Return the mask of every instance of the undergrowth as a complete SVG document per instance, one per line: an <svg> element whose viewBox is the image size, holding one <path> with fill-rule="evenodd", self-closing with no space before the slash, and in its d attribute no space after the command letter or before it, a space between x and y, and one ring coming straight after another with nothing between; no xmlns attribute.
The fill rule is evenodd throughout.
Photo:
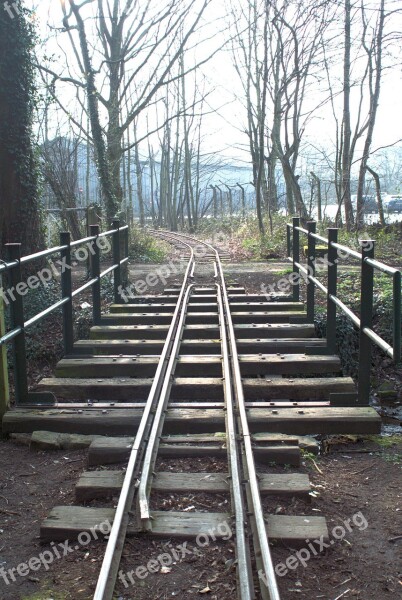
<svg viewBox="0 0 402 600"><path fill-rule="evenodd" d="M153 236L136 225L130 229L129 241L129 258L134 261L138 262L153 263L162 263L166 258L169 251L169 245Z"/></svg>

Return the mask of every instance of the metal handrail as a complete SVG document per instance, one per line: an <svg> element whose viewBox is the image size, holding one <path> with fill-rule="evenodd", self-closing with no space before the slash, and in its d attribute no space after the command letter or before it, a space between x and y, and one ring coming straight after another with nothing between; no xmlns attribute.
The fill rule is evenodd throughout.
<svg viewBox="0 0 402 600"><path fill-rule="evenodd" d="M0 273L9 272L10 281L13 289L17 289L17 294L13 295L10 308L11 312L11 329L0 338L0 346L13 341L15 370L19 384L16 388L16 404L28 401L28 390L26 364L25 331L58 309L63 308L63 334L65 354L73 353L72 299L90 287L93 295L93 316L95 325L100 321L100 280L113 271L118 278L119 285L115 285L115 302L119 291L121 266L128 262L128 226L119 227L119 221L113 221L114 228L99 234L99 226L91 226L91 231L96 233L81 239L71 242L69 233L63 231L60 235L60 245L25 256L20 255L21 244L7 244L10 261L0 261ZM63 264L69 267L61 271L62 298L26 321L24 319L24 305L22 296L18 291L18 287L22 282L21 267L39 259L43 259L60 252ZM121 232L126 232L124 257L120 260L120 248L118 252L119 260L101 273L99 267L99 248L94 248L91 261L92 269L92 276L90 280L76 290L72 291L71 272L71 249L96 240L101 237L113 235L113 245L114 249L124 239L120 237Z"/></svg>
<svg viewBox="0 0 402 600"><path fill-rule="evenodd" d="M360 331L359 373L363 374L365 366L371 362L371 343L373 343L387 354L396 363L401 362L401 271L374 259L374 242L370 240L362 240L362 252L357 251L337 242L337 229L330 229L328 240L315 233L315 222L309 223L309 230L299 226L299 218L293 218L293 224L287 224L287 260L293 264L293 273L303 274L312 290L307 299L307 315L314 317L314 291L316 287L327 296L327 331L331 331L327 338L327 348L334 349L334 340L336 329L336 310L330 308L332 305L340 309ZM373 277L376 270L392 277L393 281L393 341L392 346L372 330L373 285ZM361 314L360 318L338 298L336 293L337 271L337 266L339 259L338 251L360 261L361 267ZM309 241L309 253L308 262L314 265L316 257L315 240L325 243L328 248L328 287L324 286L319 280L300 263L299 233L306 235ZM368 378L362 376L359 380L359 402L368 403L369 387ZM298 296L300 281L298 280L295 286L298 291L292 295Z"/></svg>

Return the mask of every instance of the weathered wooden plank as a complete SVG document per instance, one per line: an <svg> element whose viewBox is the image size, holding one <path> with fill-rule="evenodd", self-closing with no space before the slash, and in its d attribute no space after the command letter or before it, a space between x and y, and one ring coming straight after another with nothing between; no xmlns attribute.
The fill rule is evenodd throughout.
<svg viewBox="0 0 402 600"><path fill-rule="evenodd" d="M234 326L235 333L237 339L258 338L309 338L315 337L315 328L313 324L266 323L260 323L256 322L251 324L241 323L236 323Z"/></svg>
<svg viewBox="0 0 402 600"><path fill-rule="evenodd" d="M299 516L277 515L267 515L266 520L267 523L266 528L270 541L276 541L293 546L305 546L307 539L312 540L321 540L328 543L329 535L325 517L313 516Z"/></svg>
<svg viewBox="0 0 402 600"><path fill-rule="evenodd" d="M157 491L196 492L223 493L229 491L230 482L228 473L183 473L159 472L155 474L152 483L152 490ZM295 474L258 474L260 493L263 495L285 495L303 497L308 499L311 489L308 475L297 473ZM106 470L101 473L108 473Z"/></svg>
<svg viewBox="0 0 402 600"><path fill-rule="evenodd" d="M273 312L288 312L286 311L297 312L304 311L305 309L304 303L300 302L269 302L265 300L257 302L249 301L230 301L231 313L242 312L247 312L251 311L257 313L262 312L266 313Z"/></svg>
<svg viewBox="0 0 402 600"><path fill-rule="evenodd" d="M112 402L132 402L145 401L148 396L153 380L152 378L80 378L82 379L57 377L43 379L38 385L38 391L50 391L58 398L62 398L78 400L100 400ZM353 380L348 377L329 377L327 378L285 378L271 379L243 378L243 385L246 401L263 400L290 399L296 401L328 401L330 393L353 393L355 388ZM170 401L191 399L196 400L223 401L223 384L221 378L210 378L176 377L173 382Z"/></svg>
<svg viewBox="0 0 402 600"><path fill-rule="evenodd" d="M105 499L115 495L119 495L124 480L125 472L123 471L104 470L102 471L86 471L82 473L75 487L75 497L78 502L83 502L95 499Z"/></svg>
<svg viewBox="0 0 402 600"><path fill-rule="evenodd" d="M160 358L156 356L140 356L138 357L117 357L69 358L63 359L57 364L55 372L56 377L119 377L123 376L134 377L150 377L154 375ZM339 372L341 368L340 359L336 356L296 354L280 354L250 355L238 355L242 376L254 375L295 374L300 373L307 374ZM222 362L220 356L208 355L199 355L197 356L182 356L178 359L175 371L175 375L179 377L187 376L198 377L219 377L222 373Z"/></svg>
<svg viewBox="0 0 402 600"><path fill-rule="evenodd" d="M292 301L292 296L288 295L252 294L235 294L229 293L228 295L230 303L241 302L288 302Z"/></svg>
<svg viewBox="0 0 402 600"><path fill-rule="evenodd" d="M218 532L223 531L226 538L228 531L227 527L231 521L229 515L224 513L190 513L166 511L152 511L152 534L156 536L191 538L201 534L208 534L208 530ZM313 540L318 539L328 541L328 531L325 517L307 516L267 515L267 534L271 542L280 542L296 546L305 545L307 539Z"/></svg>
<svg viewBox="0 0 402 600"><path fill-rule="evenodd" d="M102 322L106 325L128 325L139 324L137 325L152 324L157 325L170 323L174 313L168 313L164 314L158 313L147 313L145 312L141 314L130 314L128 313L110 314L102 316ZM217 308L215 312L188 313L186 316L186 324L217 324L219 323Z"/></svg>
<svg viewBox="0 0 402 600"><path fill-rule="evenodd" d="M48 516L42 523L40 529L40 538L44 542L71 540L77 539L80 533L88 533L92 539L100 539L109 533L114 518L115 510L112 508L97 508L73 506L56 506L51 511Z"/></svg>
<svg viewBox="0 0 402 600"><path fill-rule="evenodd" d="M138 304L142 305L147 304L156 304L162 302L176 304L179 294L179 289L174 294L170 295L156 295L138 296L128 299L127 305ZM216 293L212 294L203 294L192 294L189 299L189 303L198 302L211 302L216 301L217 295Z"/></svg>
<svg viewBox="0 0 402 600"><path fill-rule="evenodd" d="M103 314L101 321L103 325L153 325L170 324L173 316L173 312L165 313L150 313L145 310L143 313L137 314L120 313L118 314Z"/></svg>
<svg viewBox="0 0 402 600"><path fill-rule="evenodd" d="M168 444L159 444L159 456L180 458L197 457L221 457L223 458L227 456L227 449L224 444L216 445L204 445L204 446L188 444L183 444L175 445L170 443ZM283 445L267 446L263 446L255 444L253 448L254 455L262 462L269 463L286 464L297 467L300 466L300 450L298 446L291 445L287 446Z"/></svg>
<svg viewBox="0 0 402 600"><path fill-rule="evenodd" d="M90 339L119 340L124 340L143 339L152 340L165 339L169 329L169 325L136 325L132 326L122 325L107 325L103 326L93 326L90 330Z"/></svg>
<svg viewBox="0 0 402 600"><path fill-rule="evenodd" d="M316 434L355 433L364 434L379 433L381 429L381 418L372 407L328 407L260 409L254 408L248 410L249 423L251 432L262 432L266 431L301 435ZM3 433L27 433L38 430L118 436L135 434L142 415L142 409L124 409L100 410L93 408L72 411L52 409L45 410L21 408L7 411L3 418ZM199 433L218 432L225 429L224 411L219 409L176 409L168 409L165 420L164 434L194 432Z"/></svg>
<svg viewBox="0 0 402 600"><path fill-rule="evenodd" d="M123 461L128 458L134 438L128 437L119 437L105 438L95 439L90 445L88 457L88 464L92 466L104 464L115 464ZM197 444L204 443L216 443L217 439L224 443L226 438L223 433L214 436L206 434L179 436L175 435L171 436L162 436L162 443L165 445L170 444L189 443ZM270 444L273 453L275 445L290 446L298 446L300 440L296 437L286 436L279 434L266 434L258 434L258 442L260 445L264 443ZM279 456L276 452L276 458L286 458L286 454Z"/></svg>
<svg viewBox="0 0 402 600"><path fill-rule="evenodd" d="M313 324L276 324L264 323L262 324L238 324L234 326L237 339L276 338L274 339L289 338L313 338L315 335L315 329ZM119 339L165 339L170 325L103 325L92 327L90 331L90 339L97 339L116 340ZM220 337L220 333L219 326L210 324L186 325L184 329L183 339L198 339L206 336L214 339Z"/></svg>
<svg viewBox="0 0 402 600"><path fill-rule="evenodd" d="M173 313L175 309L176 303L159 302L153 304L149 303L143 304L132 304L128 303L122 304L113 304L109 306L110 313L114 314L118 314L123 313L133 315L137 314L152 313Z"/></svg>
<svg viewBox="0 0 402 600"><path fill-rule="evenodd" d="M215 445L210 444L198 445L189 443L185 444L161 443L158 450L159 456L164 457L178 458L201 457L210 457L223 458L227 457L227 449L223 441L218 446L215 439ZM300 450L298 446L294 445L284 445L264 446L255 444L253 450L256 457L260 462L269 463L286 464L298 467L300 464ZM129 450L126 445L122 444L119 452L115 448L113 463L128 459L129 454ZM97 461L99 461L100 451L100 447L97 445ZM112 464L109 454L104 464ZM102 462L97 462L97 464L102 464Z"/></svg>
<svg viewBox="0 0 402 600"><path fill-rule="evenodd" d="M243 387L246 400L253 400L262 399L266 400L283 399L285 398L300 401L317 401L328 400L331 393L347 393L355 391L355 385L353 379L349 377L305 378L282 378L270 380L268 374L267 379L247 378L243 378Z"/></svg>
<svg viewBox="0 0 402 600"><path fill-rule="evenodd" d="M73 506L56 506L40 526L40 538L44 542L71 540L77 539L80 534L85 532L94 538L96 534L99 538L107 534L113 521L115 510L108 508L93 508ZM171 537L193 538L203 534L209 539L213 531L215 538L229 539L233 533L230 529L231 519L229 513L152 511L152 534L156 536ZM294 545L305 544L306 539L321 539L328 542L328 532L325 517L271 515L267 515L267 534L270 540ZM129 524L128 535L136 535L139 531L137 525Z"/></svg>
<svg viewBox="0 0 402 600"><path fill-rule="evenodd" d="M160 355L164 345L164 340L143 340L79 340L74 345L74 353L81 354L116 355L120 354L129 355L133 354ZM271 353L280 352L284 353L305 352L307 348L323 347L327 344L325 339L304 338L286 339L281 340L271 339L261 339L238 340L237 347L239 353ZM207 339L200 339L196 340L183 340L180 347L180 353L184 355L211 354L220 354L221 344L219 340Z"/></svg>
<svg viewBox="0 0 402 600"><path fill-rule="evenodd" d="M243 311L231 312L232 320L235 325L240 324L256 324L279 323L288 324L292 318L296 317L302 319L306 317L305 313L300 311L296 311L279 311L278 312L268 311L257 312L253 311Z"/></svg>
<svg viewBox="0 0 402 600"><path fill-rule="evenodd" d="M203 512L193 512L153 511L151 514L152 518L151 522L153 530L149 533L155 536L189 538L194 538L200 535L206 536L210 539L212 530L216 539L223 538L229 539L233 534L230 528L231 518L229 514L223 512L219 513Z"/></svg>
<svg viewBox="0 0 402 600"><path fill-rule="evenodd" d="M165 341L163 340L143 340L80 340L74 344L74 351L80 354L113 355L135 355L139 354L146 355L160 355L162 351ZM203 339L198 340L191 340L183 341L180 347L181 354L193 355L196 354L220 354L221 346L219 340Z"/></svg>

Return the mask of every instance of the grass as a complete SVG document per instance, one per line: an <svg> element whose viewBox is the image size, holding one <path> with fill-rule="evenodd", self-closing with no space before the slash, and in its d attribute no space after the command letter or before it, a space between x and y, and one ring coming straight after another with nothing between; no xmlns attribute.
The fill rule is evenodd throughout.
<svg viewBox="0 0 402 600"><path fill-rule="evenodd" d="M167 243L154 237L137 226L133 226L130 231L129 258L137 262L154 263L162 263L166 260L170 247Z"/></svg>
<svg viewBox="0 0 402 600"><path fill-rule="evenodd" d="M21 600L67 600L68 598L67 594L51 591L52 590L48 590L44 591L38 592L32 595L22 597Z"/></svg>
<svg viewBox="0 0 402 600"><path fill-rule="evenodd" d="M386 453L388 454L383 454L383 458L388 462L396 466L402 465L402 454L400 453L390 454Z"/></svg>
<svg viewBox="0 0 402 600"><path fill-rule="evenodd" d="M389 448L402 443L402 436L398 434L394 434L396 435L384 436L378 435L374 435L368 436L363 439L370 441L384 448Z"/></svg>

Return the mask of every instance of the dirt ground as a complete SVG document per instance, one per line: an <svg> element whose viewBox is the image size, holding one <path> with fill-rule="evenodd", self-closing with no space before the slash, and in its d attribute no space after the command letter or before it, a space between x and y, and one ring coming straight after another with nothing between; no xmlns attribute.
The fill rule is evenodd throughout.
<svg viewBox="0 0 402 600"><path fill-rule="evenodd" d="M336 441L343 445L325 444L328 453L316 458L306 457L301 471L310 474L314 495L309 503L298 501L287 502L277 497L264 500L265 508L271 512L291 514L321 515L326 517L332 545L278 579L282 600L319 598L330 600L341 597L359 600L396 600L402 597L402 566L401 562L402 528L401 520L402 444L385 447L372 441L359 441L346 445L342 437ZM44 453L34 451L10 441L0 443L0 467L2 475L0 495L0 567L5 568L8 586L2 574L0 581L0 600L89 600L93 591L104 548L104 542L92 542L59 559L55 559L46 572L45 567L21 577L15 572L16 582L12 582L8 570L46 551L52 551L52 545L40 545L38 537L40 522L55 505L74 504L74 485L85 465L86 451ZM141 579L133 575L135 588L127 578L120 583L118 599L123 600L156 600L162 598L208 598L232 600L235 593L234 551L233 540L228 535L228 541L213 542L204 548L195 546L194 541L189 541L184 556L178 540L168 539L149 541L140 537L130 539L125 549L121 567L124 573L133 571L164 553L174 557L168 567ZM197 465L161 461L157 469L221 471L222 467L216 459L204 462ZM197 510L209 510L208 498L189 495L181 499L182 507L196 505ZM284 563L298 549L272 546L274 564ZM261 466L263 472L286 472L286 468ZM226 498L222 495L222 510L226 510ZM164 509L177 508L176 501Z"/></svg>
<svg viewBox="0 0 402 600"><path fill-rule="evenodd" d="M313 487L311 502L285 501L280 498L263 499L267 512L326 516L331 542L330 547L307 559L304 551L305 567L299 560L288 563L294 568L286 568L286 562L298 549L272 545L273 562L287 573L277 578L282 600L341 600L396 600L402 597L402 526L401 522L402 470L402 438L395 436L386 443L380 439L362 441L351 437L324 440L320 457L306 455L301 471L309 474ZM55 505L74 504L74 486L86 465L86 451L40 453L9 440L2 440L0 447L0 600L88 600L92 597L105 546L104 542L92 541L56 559L54 546L39 544L39 525ZM211 542L205 547L197 547L190 540L184 551L181 541L170 539L148 540L140 536L129 539L124 551L121 567L123 574L132 572L133 585L128 576L121 577L115 600L141 600L207 598L214 600L234 600L236 584L233 538ZM270 285L288 266L278 263L276 275L268 275L271 265L243 264L232 268L227 265L228 283L244 284L249 292L260 293L261 282ZM187 461L159 461L158 470L223 471L225 466L213 458ZM42 563L38 570L20 575L15 569L21 564L46 552L53 553L54 560L46 570ZM180 500L182 509L210 510L211 497L189 494ZM141 578L135 574L137 569L163 554L172 557L169 565ZM164 499L154 496L154 507L165 510L175 509L178 501L175 497ZM132 265L132 279L142 278L156 266ZM263 472L290 472L285 468L259 465ZM220 494L221 511L226 512L227 497ZM51 373L54 359L49 361L42 376ZM31 382L36 381L40 371L37 367L32 370ZM180 276L172 275L167 286L180 282ZM54 338L58 325L49 328L50 338ZM150 293L160 293L163 287L158 285ZM15 583L8 571L14 568ZM313 553L306 541L306 549Z"/></svg>

